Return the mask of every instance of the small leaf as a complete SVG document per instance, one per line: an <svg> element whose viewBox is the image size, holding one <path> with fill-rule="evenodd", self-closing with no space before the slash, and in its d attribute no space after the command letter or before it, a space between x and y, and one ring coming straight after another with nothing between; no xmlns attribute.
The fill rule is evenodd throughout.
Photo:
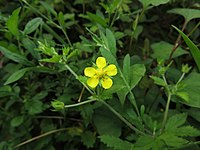
<svg viewBox="0 0 200 150"><path fill-rule="evenodd" d="M99 24L103 26L103 27L107 27L107 22L104 20L106 19L104 19L98 15L90 13L91 12L87 12L87 14L89 18L91 21Z"/></svg>
<svg viewBox="0 0 200 150"><path fill-rule="evenodd" d="M154 76L150 76L151 79L153 79L154 83L158 85L163 86L163 87L167 85L166 84L165 81L161 78Z"/></svg>
<svg viewBox="0 0 200 150"><path fill-rule="evenodd" d="M18 80L23 77L25 73L31 69L32 68L25 68L21 69L12 74L7 80L4 84L5 85L12 83Z"/></svg>
<svg viewBox="0 0 200 150"><path fill-rule="evenodd" d="M16 117L11 120L11 125L12 127L16 127L23 123L24 119L24 116L18 116Z"/></svg>
<svg viewBox="0 0 200 150"><path fill-rule="evenodd" d="M19 15L21 8L16 8L18 9L15 9L10 17L7 21L7 25L8 29L13 35L18 36L19 32L18 25L18 21Z"/></svg>
<svg viewBox="0 0 200 150"><path fill-rule="evenodd" d="M131 55L127 54L124 59L123 64L123 74L125 78L128 83L130 82L130 56Z"/></svg>
<svg viewBox="0 0 200 150"><path fill-rule="evenodd" d="M43 103L41 101L37 100L27 100L29 101L25 102L25 107L29 114L32 115L38 114L42 112L43 110Z"/></svg>
<svg viewBox="0 0 200 150"><path fill-rule="evenodd" d="M132 146L132 143L130 143L127 141L122 140L116 137L107 135L101 135L103 136L99 136L102 142L107 145L107 147L113 148L115 150L130 150Z"/></svg>
<svg viewBox="0 0 200 150"><path fill-rule="evenodd" d="M182 31L177 28L178 27L173 26L173 28L175 28L181 35L188 46L193 57L196 63L199 70L200 72L200 51L196 45L185 35Z"/></svg>
<svg viewBox="0 0 200 150"><path fill-rule="evenodd" d="M36 18L35 18L31 20L27 23L23 32L25 35L29 34L33 32L37 29L38 29L39 25L41 25L43 21L42 22L42 18L38 17Z"/></svg>
<svg viewBox="0 0 200 150"><path fill-rule="evenodd" d="M199 136L200 135L200 131L197 129L191 126L182 126L184 127L177 128L177 129L173 131L175 135L185 137L192 136L190 137L195 136Z"/></svg>

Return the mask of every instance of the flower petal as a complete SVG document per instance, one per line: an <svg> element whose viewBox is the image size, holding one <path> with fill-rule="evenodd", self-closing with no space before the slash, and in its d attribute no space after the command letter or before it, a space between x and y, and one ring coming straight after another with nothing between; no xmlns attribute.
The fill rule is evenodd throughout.
<svg viewBox="0 0 200 150"><path fill-rule="evenodd" d="M96 64L99 69L103 69L106 65L106 59L103 57L98 57L96 60Z"/></svg>
<svg viewBox="0 0 200 150"><path fill-rule="evenodd" d="M117 74L117 69L115 65L113 64L110 65L104 69L105 74L109 76L113 76Z"/></svg>
<svg viewBox="0 0 200 150"><path fill-rule="evenodd" d="M96 69L92 67L88 67L84 69L84 72L85 76L90 77L94 77L96 73Z"/></svg>
<svg viewBox="0 0 200 150"><path fill-rule="evenodd" d="M112 79L108 78L110 77L105 77L103 78L102 78L101 82L102 86L104 89L108 89L112 86L113 82Z"/></svg>
<svg viewBox="0 0 200 150"><path fill-rule="evenodd" d="M98 84L99 82L99 78L95 77L91 77L93 78L89 78L87 81L87 83L91 88L95 88Z"/></svg>

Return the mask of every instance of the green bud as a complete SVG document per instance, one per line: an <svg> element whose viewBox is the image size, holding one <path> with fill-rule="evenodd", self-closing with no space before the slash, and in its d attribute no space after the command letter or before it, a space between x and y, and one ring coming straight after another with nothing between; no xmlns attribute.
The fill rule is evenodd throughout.
<svg viewBox="0 0 200 150"><path fill-rule="evenodd" d="M184 64L186 65L182 65L182 70L180 70L184 73L188 73L191 69L193 67L189 67L188 64Z"/></svg>
<svg viewBox="0 0 200 150"><path fill-rule="evenodd" d="M63 109L64 109L65 105L63 102L56 100L51 102L51 106L56 110L54 111L59 111Z"/></svg>

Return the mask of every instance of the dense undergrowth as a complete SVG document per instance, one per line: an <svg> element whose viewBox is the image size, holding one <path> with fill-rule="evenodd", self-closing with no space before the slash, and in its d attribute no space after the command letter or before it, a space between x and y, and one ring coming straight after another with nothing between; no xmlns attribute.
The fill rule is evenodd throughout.
<svg viewBox="0 0 200 150"><path fill-rule="evenodd" d="M200 37L200 4L198 0L98 0L48 0L44 1L36 0L18 0L8 1L0 0L0 7L0 131L0 150L18 150L84 150L88 149L103 150L166 150L177 149L184 150L188 149L199 150L200 122L200 73L200 53L199 49Z"/></svg>

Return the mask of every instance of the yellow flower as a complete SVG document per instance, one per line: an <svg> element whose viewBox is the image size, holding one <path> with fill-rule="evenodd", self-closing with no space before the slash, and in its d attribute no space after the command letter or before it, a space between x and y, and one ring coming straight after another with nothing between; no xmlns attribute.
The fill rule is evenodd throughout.
<svg viewBox="0 0 200 150"><path fill-rule="evenodd" d="M94 88L100 83L104 89L108 89L112 86L113 82L111 78L109 77L116 75L117 73L117 69L115 65L113 64L107 65L106 60L104 57L98 57L96 60L96 67L89 67L85 68L84 72L85 76L89 77L87 81L87 83L90 87Z"/></svg>

